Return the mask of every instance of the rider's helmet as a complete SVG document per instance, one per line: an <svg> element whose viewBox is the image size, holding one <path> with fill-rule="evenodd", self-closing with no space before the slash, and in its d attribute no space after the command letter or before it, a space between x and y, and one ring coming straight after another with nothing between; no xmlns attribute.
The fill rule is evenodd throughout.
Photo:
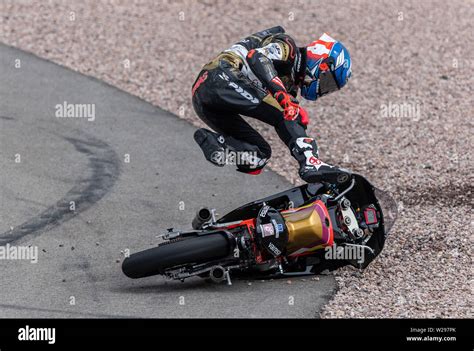
<svg viewBox="0 0 474 351"><path fill-rule="evenodd" d="M342 44L331 37L325 32L319 39L311 43L306 49L306 74L301 86L301 96L308 100L315 100L319 97L340 89L346 84L351 75L351 59L348 50Z"/></svg>

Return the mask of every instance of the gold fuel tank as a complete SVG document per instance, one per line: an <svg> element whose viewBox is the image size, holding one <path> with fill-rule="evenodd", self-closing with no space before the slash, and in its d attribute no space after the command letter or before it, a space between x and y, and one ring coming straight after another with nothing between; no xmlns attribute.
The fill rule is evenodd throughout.
<svg viewBox="0 0 474 351"><path fill-rule="evenodd" d="M302 207L283 211L281 213L288 229L289 239L287 246L289 256L297 256L311 253L326 246L332 246L334 238L333 230L327 208L322 201L318 200L310 204Z"/></svg>

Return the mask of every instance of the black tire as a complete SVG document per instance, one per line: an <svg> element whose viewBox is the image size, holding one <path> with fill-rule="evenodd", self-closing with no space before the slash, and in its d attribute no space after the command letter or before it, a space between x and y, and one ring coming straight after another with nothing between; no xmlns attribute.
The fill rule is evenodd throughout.
<svg viewBox="0 0 474 351"><path fill-rule="evenodd" d="M128 277L133 279L146 277L163 273L165 269L184 264L199 263L203 263L228 256L230 252L230 243L225 233L214 233L212 234L192 237L165 244L140 252L131 255L123 261L122 268L123 273Z"/></svg>

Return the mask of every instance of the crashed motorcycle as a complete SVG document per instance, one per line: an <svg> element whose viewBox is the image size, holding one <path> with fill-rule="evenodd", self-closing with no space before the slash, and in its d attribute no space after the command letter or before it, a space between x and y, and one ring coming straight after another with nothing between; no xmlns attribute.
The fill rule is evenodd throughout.
<svg viewBox="0 0 474 351"><path fill-rule="evenodd" d="M369 181L359 174L349 173L350 177L339 184L319 183L305 184L247 204L236 209L217 219L214 211L204 207L198 211L192 223L193 230L181 231L170 229L160 236L163 240L158 246L132 254L123 261L122 268L124 274L131 278L141 278L156 275L162 275L175 280L183 281L187 278L197 276L216 282L226 281L231 285L231 275L276 276L316 274L348 265L362 269L368 266L382 251L388 232L396 217L394 202L387 194L375 188ZM336 246L340 249L357 248L363 253L362 257L346 257L328 254L329 249ZM388 199L390 223L385 219L381 197Z"/></svg>

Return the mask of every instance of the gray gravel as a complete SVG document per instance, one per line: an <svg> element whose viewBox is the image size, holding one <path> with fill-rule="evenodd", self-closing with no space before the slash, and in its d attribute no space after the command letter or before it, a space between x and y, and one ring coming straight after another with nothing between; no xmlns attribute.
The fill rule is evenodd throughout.
<svg viewBox="0 0 474 351"><path fill-rule="evenodd" d="M474 34L472 23L474 8L470 1L339 1L320 3L305 1L234 1L231 6L227 1L172 1L127 1L99 2L90 0L79 3L51 1L47 3L3 1L0 5L0 41L32 52L86 74L94 76L166 109L197 125L201 125L190 106L190 87L201 66L216 53L253 31L280 24L301 44L306 44L325 31L346 44L353 57L353 78L347 88L314 104L303 103L311 115L310 135L318 137L322 159L366 174L377 186L390 192L399 204L399 219L381 256L364 273L348 268L337 271L338 291L322 313L322 317L473 317L472 280L472 159L472 84ZM252 121L269 140L274 150L271 167L295 184L299 183L295 163L272 129ZM413 110L401 115L393 109L403 104ZM393 108L385 113L385 107Z"/></svg>

